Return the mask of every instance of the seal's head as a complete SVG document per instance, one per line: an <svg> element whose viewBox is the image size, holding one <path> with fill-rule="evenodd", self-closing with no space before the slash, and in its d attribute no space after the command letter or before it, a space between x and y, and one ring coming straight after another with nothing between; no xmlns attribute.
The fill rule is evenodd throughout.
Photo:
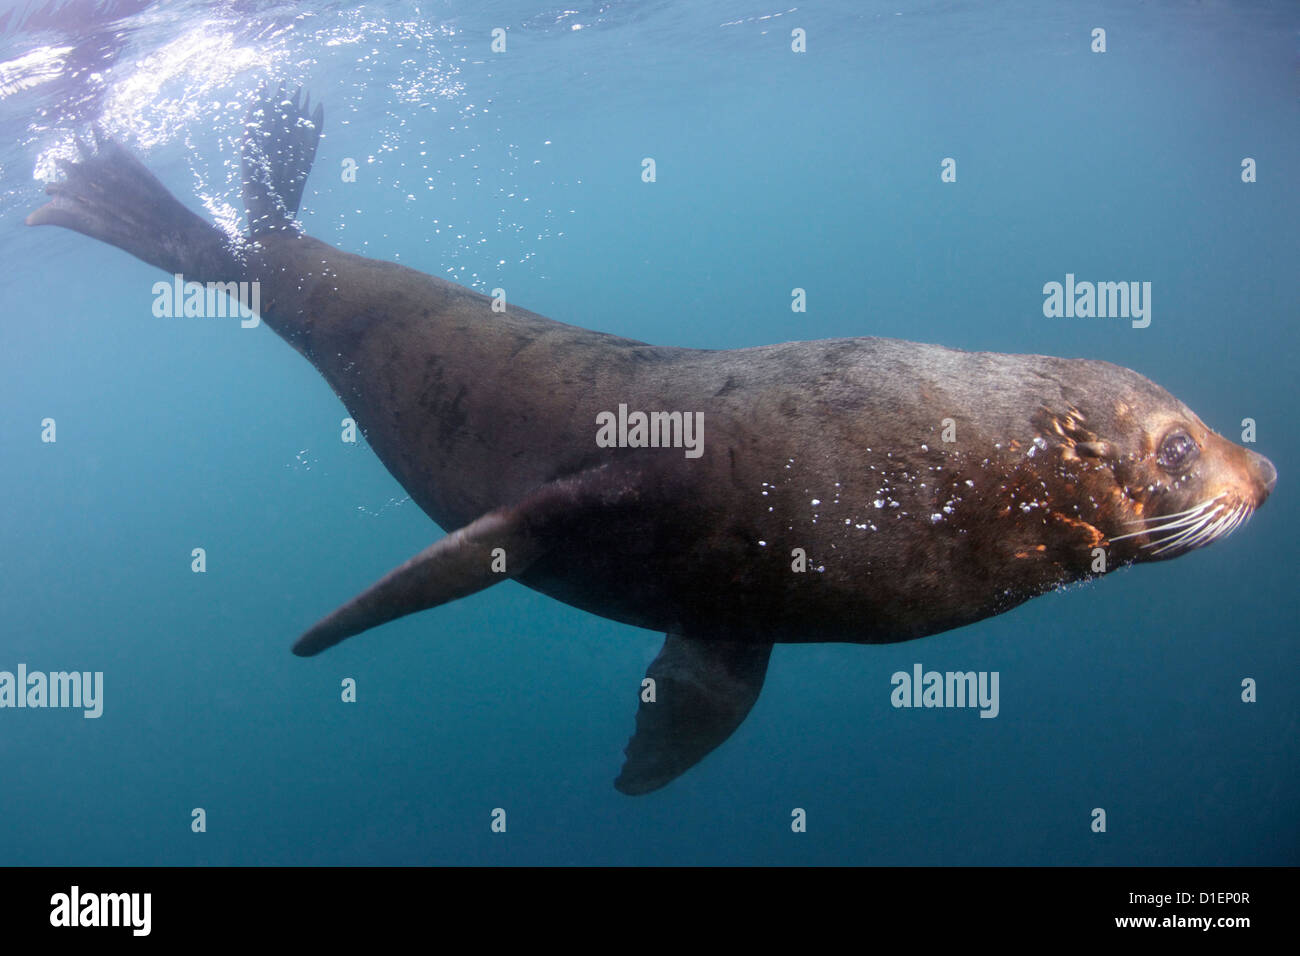
<svg viewBox="0 0 1300 956"><path fill-rule="evenodd" d="M1158 560L1177 556L1222 538L1244 523L1270 494L1276 482L1276 470L1267 458L1230 442L1208 428L1188 407L1163 389L1134 372L1108 363L1088 361L1090 385L1062 412L1044 408L1038 423L1041 434L1057 446L1063 468L1087 474L1087 485L1102 492L1093 523L1125 561Z"/></svg>

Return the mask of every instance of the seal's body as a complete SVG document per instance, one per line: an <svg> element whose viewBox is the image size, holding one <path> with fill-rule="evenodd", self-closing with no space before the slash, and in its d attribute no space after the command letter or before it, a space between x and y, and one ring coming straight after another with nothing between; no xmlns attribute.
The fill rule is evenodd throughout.
<svg viewBox="0 0 1300 956"><path fill-rule="evenodd" d="M1140 560L1175 556L1230 532L1261 504L1276 480L1268 460L1224 441L1167 392L1134 372L1104 362L984 353L873 338L794 343L729 352L663 348L564 325L420 272L345 253L301 234L292 221L320 131L321 116L275 96L256 109L245 144L245 192L252 238L234 242L183 208L133 157L111 143L74 165L29 222L62 225L102 239L188 280L259 282L263 320L312 362L343 401L384 463L434 521L455 530L305 633L294 651L310 655L372 626L469 594L509 577L582 609L670 635L650 671L655 694L644 694L619 788L632 794L656 789L689 768L737 727L758 696L773 643L816 641L875 643L921 637L997 614L1051 588Z"/></svg>

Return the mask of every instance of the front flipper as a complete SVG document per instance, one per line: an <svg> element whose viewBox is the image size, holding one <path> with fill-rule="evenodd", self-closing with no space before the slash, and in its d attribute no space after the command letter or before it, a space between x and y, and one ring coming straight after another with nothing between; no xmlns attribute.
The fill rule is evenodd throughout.
<svg viewBox="0 0 1300 956"><path fill-rule="evenodd" d="M585 516L635 492L631 484L618 480L605 469L596 469L543 486L518 503L491 511L448 535L397 568L361 594L317 623L294 643L293 653L309 657L370 628L477 592L503 580L520 575L551 547L554 533L570 530ZM494 570L494 550L503 549L506 571Z"/></svg>
<svg viewBox="0 0 1300 956"><path fill-rule="evenodd" d="M655 681L655 701L641 700L636 720L636 730L625 751L627 758L614 787L625 794L638 795L658 789L682 774L728 738L747 716L762 689L772 644L709 641L669 634L658 657L650 666L646 675Z"/></svg>

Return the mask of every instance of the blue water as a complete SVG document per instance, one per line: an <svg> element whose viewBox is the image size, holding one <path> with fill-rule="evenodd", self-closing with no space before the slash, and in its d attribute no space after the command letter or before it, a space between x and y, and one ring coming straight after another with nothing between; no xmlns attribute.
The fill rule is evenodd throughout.
<svg viewBox="0 0 1300 956"><path fill-rule="evenodd" d="M81 3L29 8L0 22L0 501L0 669L103 671L104 715L93 721L67 710L0 710L0 864L1294 864L1300 861L1300 674L1296 652L1296 269L1300 230L1294 164L1300 145L1295 86L1299 8L1293 3L811 2L423 3ZM238 212L237 137L248 102L264 77L304 84L326 106L325 135L302 205L307 231L344 249L445 276L564 321L656 343L727 349L797 339L881 334L966 348L1108 359L1147 374L1234 442L1248 416L1281 476L1274 496L1244 529L1204 550L1052 595L959 631L892 646L778 645L759 704L728 743L662 792L630 799L611 788L632 726L640 680L663 637L584 614L510 582L300 660L288 648L305 627L441 535L366 447L338 440L344 408L314 370L268 329L151 315L153 268L67 230L24 228L52 162L92 120L132 147L186 204L228 221ZM999 671L1002 711L893 709L889 675L919 662L927 669ZM1065 277L1152 282L1152 323L1044 318L1042 285ZM494 26L508 29L505 54L488 49ZM808 312L790 311L794 286L808 289ZM1107 52L1089 52L1093 27L1107 30ZM957 159L957 182L940 182L942 158ZM207 573L190 572L194 547L207 549ZM1256 159L1258 182L1241 182L1242 158ZM358 681L357 703L339 700L345 677ZM793 28L807 30L807 53L790 51ZM657 183L640 181L645 156L657 160ZM1258 702L1241 701L1242 679L1258 682ZM45 417L57 420L57 443L40 441ZM356 183L341 181L344 158L360 163ZM792 809L807 811L807 832L791 832ZM489 830L496 807L507 811L507 833ZM1106 833L1091 832L1093 808L1107 811ZM202 807L208 830L191 832L191 810Z"/></svg>

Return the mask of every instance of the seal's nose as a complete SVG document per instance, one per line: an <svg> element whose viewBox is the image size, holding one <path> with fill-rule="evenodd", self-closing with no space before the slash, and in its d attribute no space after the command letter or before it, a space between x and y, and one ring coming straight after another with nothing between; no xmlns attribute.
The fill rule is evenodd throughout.
<svg viewBox="0 0 1300 956"><path fill-rule="evenodd" d="M1249 452L1250 467L1256 487L1256 498L1255 507L1259 507L1272 491L1275 486L1277 478L1277 472L1270 460L1263 456L1253 452Z"/></svg>

